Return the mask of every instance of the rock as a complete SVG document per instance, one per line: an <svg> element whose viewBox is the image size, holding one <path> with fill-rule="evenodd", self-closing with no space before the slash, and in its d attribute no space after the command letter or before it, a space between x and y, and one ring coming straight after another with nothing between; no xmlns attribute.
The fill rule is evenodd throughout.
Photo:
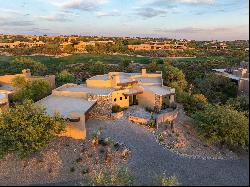
<svg viewBox="0 0 250 187"><path fill-rule="evenodd" d="M123 158L127 158L129 155L130 152L127 148L123 150L121 155Z"/></svg>

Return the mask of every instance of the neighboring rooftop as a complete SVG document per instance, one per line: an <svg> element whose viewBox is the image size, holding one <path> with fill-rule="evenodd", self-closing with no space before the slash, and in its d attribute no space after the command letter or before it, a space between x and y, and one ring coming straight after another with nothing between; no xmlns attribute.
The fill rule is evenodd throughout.
<svg viewBox="0 0 250 187"><path fill-rule="evenodd" d="M61 96L55 96L51 95L43 99L36 103L43 105L46 109L46 111L48 114L53 116L55 113L59 112L62 118L70 118L72 112L76 112L85 113L87 112L95 105L96 101L88 101L84 99L71 97Z"/></svg>
<svg viewBox="0 0 250 187"><path fill-rule="evenodd" d="M237 76L226 72L226 69L211 69L214 71L221 73L222 75L231 79L239 81L240 80L249 80L249 78L241 78Z"/></svg>
<svg viewBox="0 0 250 187"><path fill-rule="evenodd" d="M109 78L108 74L103 74L105 75L97 75L90 78L88 79L91 80L109 80Z"/></svg>

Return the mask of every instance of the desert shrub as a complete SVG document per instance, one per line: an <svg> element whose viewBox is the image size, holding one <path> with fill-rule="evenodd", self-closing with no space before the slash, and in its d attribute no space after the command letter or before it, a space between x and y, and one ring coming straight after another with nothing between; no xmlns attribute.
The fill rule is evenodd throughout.
<svg viewBox="0 0 250 187"><path fill-rule="evenodd" d="M91 176L90 185L93 186L133 186L134 184L134 177L132 176L127 168L121 167L110 172L106 171L103 170L97 173L92 177Z"/></svg>
<svg viewBox="0 0 250 187"><path fill-rule="evenodd" d="M208 102L205 96L201 94L197 94L191 95L189 93L185 92L178 92L177 95L177 101L182 104L183 104L184 110L190 115L197 111L202 110L208 103Z"/></svg>
<svg viewBox="0 0 250 187"><path fill-rule="evenodd" d="M14 152L21 156L26 156L30 154L38 151L45 147L52 139L54 137L62 132L65 126L65 121L61 119L58 115L51 117L46 114L45 109L39 106L32 103L32 101L25 101L22 105L18 105L14 108L10 108L2 113L0 116L0 154L4 155L10 152Z"/></svg>
<svg viewBox="0 0 250 187"><path fill-rule="evenodd" d="M120 112L124 110L124 108L123 108L118 105L114 105L113 107L112 105L112 113L116 113Z"/></svg>
<svg viewBox="0 0 250 187"><path fill-rule="evenodd" d="M160 186L179 186L180 184L175 176L171 176L173 177L167 177L169 178L163 177L161 177L160 180Z"/></svg>
<svg viewBox="0 0 250 187"><path fill-rule="evenodd" d="M244 112L247 117L249 116L249 97L247 96L239 96L241 97L233 98L229 99L226 104L231 106L236 110L240 112Z"/></svg>
<svg viewBox="0 0 250 187"><path fill-rule="evenodd" d="M70 83L74 83L76 82L75 77L66 70L64 70L56 75L56 82L57 86L60 86L64 84Z"/></svg>
<svg viewBox="0 0 250 187"><path fill-rule="evenodd" d="M147 122L146 125L147 126L151 128L155 128L156 126L156 124L154 120L151 120Z"/></svg>
<svg viewBox="0 0 250 187"><path fill-rule="evenodd" d="M210 105L206 105L204 109L195 113L193 116L196 122L198 130L201 136L205 138L209 143L219 143L227 146L231 148L246 148L249 144L249 124L248 119L243 112L239 112L230 106L226 105L212 105L208 104Z"/></svg>
<svg viewBox="0 0 250 187"><path fill-rule="evenodd" d="M27 80L26 81L24 77L16 77L15 79L14 77L13 83L15 90L14 96L13 97L14 101L23 102L23 101L28 99L30 100L37 101L47 96L51 93L51 88L48 82L44 80L37 80L31 81Z"/></svg>

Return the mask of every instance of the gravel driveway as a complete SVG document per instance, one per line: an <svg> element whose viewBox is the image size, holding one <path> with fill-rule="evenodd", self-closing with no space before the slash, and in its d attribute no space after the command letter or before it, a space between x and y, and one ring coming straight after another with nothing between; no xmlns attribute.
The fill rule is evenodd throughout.
<svg viewBox="0 0 250 187"><path fill-rule="evenodd" d="M152 180L155 176L159 176L164 173L168 176L176 175L179 181L183 185L249 185L249 160L210 160L192 159L179 156L165 149L155 141L155 138L153 134L138 125L123 120L109 121L104 121L92 120L87 122L87 131L90 134L98 128L103 128L102 132L103 136L108 136L127 145L132 152L132 155L129 162L129 168L135 175L140 184L149 185Z"/></svg>

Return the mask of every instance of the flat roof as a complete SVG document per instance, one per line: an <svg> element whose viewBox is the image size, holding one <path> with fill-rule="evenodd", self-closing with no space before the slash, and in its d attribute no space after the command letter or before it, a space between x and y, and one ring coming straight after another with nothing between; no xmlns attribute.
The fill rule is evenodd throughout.
<svg viewBox="0 0 250 187"><path fill-rule="evenodd" d="M0 93L0 101L2 99L6 99L7 97L5 93Z"/></svg>
<svg viewBox="0 0 250 187"><path fill-rule="evenodd" d="M212 69L212 70L220 73L220 75L227 77L231 79L239 81L241 78L232 74L230 74L226 72L225 73L226 69Z"/></svg>
<svg viewBox="0 0 250 187"><path fill-rule="evenodd" d="M102 88L92 87L88 87L84 84L81 85L68 87L64 87L59 90L63 91L80 92L88 93L98 95L108 95L112 93L112 92L116 90L112 88Z"/></svg>
<svg viewBox="0 0 250 187"><path fill-rule="evenodd" d="M52 116L56 113L59 112L62 118L70 118L70 113L73 112L85 113L95 105L96 101L88 101L84 99L80 98L71 97L61 96L55 96L51 95L37 102L37 104L40 104L46 108L46 113Z"/></svg>
<svg viewBox="0 0 250 187"><path fill-rule="evenodd" d="M14 91L14 87L11 85L2 85L1 87L0 85L0 90L1 90L11 91L9 92Z"/></svg>
<svg viewBox="0 0 250 187"><path fill-rule="evenodd" d="M160 83L161 85L162 81L160 77L138 77L140 78L135 78L135 80L139 81L137 82L146 83Z"/></svg>
<svg viewBox="0 0 250 187"><path fill-rule="evenodd" d="M162 95L168 95L173 94L172 89L170 87L160 86L154 85L156 86L151 86L141 85L142 88L147 91L151 91L158 95L164 96Z"/></svg>

